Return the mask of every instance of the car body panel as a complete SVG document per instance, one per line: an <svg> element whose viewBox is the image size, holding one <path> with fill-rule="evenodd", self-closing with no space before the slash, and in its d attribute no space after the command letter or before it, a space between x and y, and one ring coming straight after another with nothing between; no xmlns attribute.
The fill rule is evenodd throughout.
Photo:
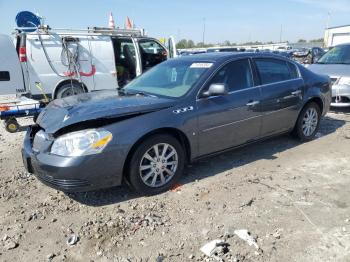
<svg viewBox="0 0 350 262"><path fill-rule="evenodd" d="M305 104L312 99L319 99L322 103L322 115L328 111L331 97L329 86L330 82L329 78L315 74L302 66L280 56L268 55L270 57L291 62L299 68L301 78L282 82L268 86L261 86L254 75L255 87L232 92L226 95L205 98L201 96L202 92L208 81L218 70L224 64L235 59L257 57L262 55L254 53L213 53L187 57L177 58L195 62L212 62L213 66L201 76L191 90L182 97L176 99L134 94L125 95L115 92L101 92L86 94L54 101L39 117L35 126L27 134L22 151L25 165L29 171L35 173L38 177L43 172L46 176L45 183L53 187L66 191L81 191L118 185L122 182L126 171L128 160L136 146L151 134L163 132L179 136L184 149L188 154L188 160L192 161L202 157L268 137L274 134L292 130L300 112ZM79 158L68 159L51 155L49 151L54 139L61 134L86 128L84 124L89 121L93 124L88 127L101 127L113 134L113 138L101 154ZM47 134L48 140L38 152L32 151L33 136L39 130L44 130ZM62 186L63 180L73 179L78 185L82 180L89 183L85 186L67 187ZM301 90L300 94L292 96L291 92ZM32 170L28 162L34 163Z"/></svg>
<svg viewBox="0 0 350 262"><path fill-rule="evenodd" d="M204 155L209 153L226 149L248 141L253 139L257 139L260 135L261 121L261 114L259 108L259 104L250 106L246 105L251 102L260 100L260 92L259 88L249 88L251 89L242 90L237 92L233 92L225 96L219 96L206 99L201 99L197 101L197 108L199 136L199 153Z"/></svg>
<svg viewBox="0 0 350 262"><path fill-rule="evenodd" d="M77 123L104 118L105 119L109 119L128 116L150 112L171 106L175 103L169 99L149 96L137 95L130 96L124 95L119 95L118 91L111 90L98 92L82 94L81 96L73 96L62 99L55 100L48 105L39 116L37 120L42 128L48 133L54 133L63 128Z"/></svg>
<svg viewBox="0 0 350 262"><path fill-rule="evenodd" d="M304 84L302 78L292 80L265 85L260 87L262 91L261 109L263 114L263 121L261 133L262 136L267 136L285 131L291 128L290 122L297 118L299 112L302 107L302 102L303 92L302 88Z"/></svg>

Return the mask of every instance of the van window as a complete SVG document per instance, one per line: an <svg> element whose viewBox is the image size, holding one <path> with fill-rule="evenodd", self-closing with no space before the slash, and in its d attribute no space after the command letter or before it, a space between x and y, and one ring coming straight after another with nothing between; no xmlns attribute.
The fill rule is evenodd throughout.
<svg viewBox="0 0 350 262"><path fill-rule="evenodd" d="M118 83L119 87L122 87L135 78L136 74L136 56L135 47L131 38L113 38L113 44L115 56L115 60L117 75Z"/></svg>
<svg viewBox="0 0 350 262"><path fill-rule="evenodd" d="M258 59L254 59L254 60L256 64L259 75L260 76L261 84L268 84L292 79L292 77L286 62L281 60L270 58L260 58Z"/></svg>
<svg viewBox="0 0 350 262"><path fill-rule="evenodd" d="M241 59L243 60L234 61L229 63L219 70L216 74L212 79L208 87L212 84L225 84L230 92L236 91L253 87L253 81L249 61L248 59Z"/></svg>
<svg viewBox="0 0 350 262"><path fill-rule="evenodd" d="M166 60L167 58L167 53L166 49L157 42L155 40L149 39L143 39L138 41L141 56L142 66L142 70L145 71L158 64Z"/></svg>

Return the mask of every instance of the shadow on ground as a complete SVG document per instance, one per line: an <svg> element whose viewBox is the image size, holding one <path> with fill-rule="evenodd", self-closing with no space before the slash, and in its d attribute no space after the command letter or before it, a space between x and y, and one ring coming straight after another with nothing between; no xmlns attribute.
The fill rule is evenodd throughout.
<svg viewBox="0 0 350 262"><path fill-rule="evenodd" d="M288 135L284 135L237 149L211 157L206 158L196 162L189 166L186 171L186 175L180 180L180 184L184 184L203 179L233 169L249 164L262 159L277 159L276 154L298 146L300 145L300 142ZM136 198L140 196L128 189L126 185L122 186L103 190L89 192L68 194L69 197L83 204L90 206L101 206L113 204ZM345 121L332 118L331 116L325 116L321 122L318 137L324 137L334 132L345 124Z"/></svg>

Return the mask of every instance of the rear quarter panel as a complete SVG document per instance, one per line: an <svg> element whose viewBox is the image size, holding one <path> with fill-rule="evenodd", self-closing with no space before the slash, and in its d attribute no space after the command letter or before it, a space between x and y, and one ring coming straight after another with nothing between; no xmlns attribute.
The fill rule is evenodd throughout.
<svg viewBox="0 0 350 262"><path fill-rule="evenodd" d="M329 77L325 75L321 75L314 73L303 66L300 65L299 68L305 84L304 93L304 104L305 104L309 101L314 98L319 98L322 100L323 106L322 115L324 115L328 112L330 108L331 98L331 82Z"/></svg>

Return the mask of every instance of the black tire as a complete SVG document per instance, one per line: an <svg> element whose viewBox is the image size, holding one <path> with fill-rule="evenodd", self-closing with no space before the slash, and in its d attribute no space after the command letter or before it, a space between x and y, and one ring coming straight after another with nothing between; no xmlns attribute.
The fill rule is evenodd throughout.
<svg viewBox="0 0 350 262"><path fill-rule="evenodd" d="M296 125L293 132L302 142L307 141L309 141L313 139L318 131L321 117L321 112L320 108L316 103L312 102L306 104L303 109L299 115ZM304 130L303 132L304 119L309 109L314 109L317 113L317 118L316 128L309 134L305 134Z"/></svg>
<svg viewBox="0 0 350 262"><path fill-rule="evenodd" d="M11 118L7 120L5 120L5 128L7 132L11 133L15 133L19 131L20 126L15 118Z"/></svg>
<svg viewBox="0 0 350 262"><path fill-rule="evenodd" d="M85 92L83 87L76 83L70 84L72 83L67 83L60 87L56 95L56 98L64 98L69 96L81 94Z"/></svg>
<svg viewBox="0 0 350 262"><path fill-rule="evenodd" d="M184 150L182 146L177 139L170 135L164 134L159 134L148 138L138 146L133 153L129 163L127 173L127 177L128 183L132 190L144 195L152 195L161 193L167 191L176 183L183 173L185 164L185 154ZM140 166L143 159L144 154L150 150L153 146L165 143L173 147L177 154L177 167L173 175L168 182L161 186L157 187L152 187L148 185L142 180L140 172Z"/></svg>

